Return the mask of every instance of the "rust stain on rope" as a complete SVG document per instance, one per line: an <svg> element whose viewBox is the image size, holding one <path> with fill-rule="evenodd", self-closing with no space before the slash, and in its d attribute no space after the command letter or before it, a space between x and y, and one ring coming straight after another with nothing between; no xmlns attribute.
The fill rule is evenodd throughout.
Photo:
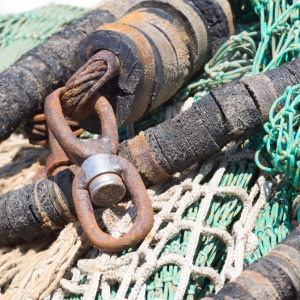
<svg viewBox="0 0 300 300"><path fill-rule="evenodd" d="M148 144L145 139L144 132L141 132L136 138L128 140L128 147L133 156L135 160L135 164L140 172L142 174L152 183L158 183L170 177L159 165L150 149Z"/></svg>

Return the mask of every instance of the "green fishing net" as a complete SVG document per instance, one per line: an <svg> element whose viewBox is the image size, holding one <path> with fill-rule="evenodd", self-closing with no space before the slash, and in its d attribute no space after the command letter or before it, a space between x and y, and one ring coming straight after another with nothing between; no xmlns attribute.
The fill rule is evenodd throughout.
<svg viewBox="0 0 300 300"><path fill-rule="evenodd" d="M67 24L83 16L86 11L85 9L71 6L52 4L47 6L20 14L4 15L0 15L0 72L2 71L13 63L23 54L47 39L48 38L55 33L59 31Z"/></svg>

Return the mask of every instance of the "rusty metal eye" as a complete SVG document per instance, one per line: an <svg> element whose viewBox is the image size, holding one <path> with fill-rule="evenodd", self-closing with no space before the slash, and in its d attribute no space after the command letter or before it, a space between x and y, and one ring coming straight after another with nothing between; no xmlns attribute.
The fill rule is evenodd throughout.
<svg viewBox="0 0 300 300"><path fill-rule="evenodd" d="M94 101L94 108L101 122L102 136L100 139L94 140L92 139L88 140L84 140L77 138L68 125L64 117L60 103L60 99L66 90L65 86L55 91L46 98L45 105L45 113L48 126L51 131L71 162L72 162L79 166L88 158L99 153L112 154L116 154L118 149L118 135L116 119L112 108L107 99L103 95Z"/></svg>
<svg viewBox="0 0 300 300"><path fill-rule="evenodd" d="M151 229L154 221L153 216L153 212L150 199L143 182L138 172L132 164L122 157L114 155L105 155L104 160L105 158L116 175L121 177L127 188L137 209L137 213L135 221L130 231L121 238L117 239L105 233L99 228L95 217L88 190L88 182L83 170L76 174L73 184L72 194L73 196L75 208L83 230L89 240L103 251L110 252L119 252L134 246L143 240L147 235Z"/></svg>

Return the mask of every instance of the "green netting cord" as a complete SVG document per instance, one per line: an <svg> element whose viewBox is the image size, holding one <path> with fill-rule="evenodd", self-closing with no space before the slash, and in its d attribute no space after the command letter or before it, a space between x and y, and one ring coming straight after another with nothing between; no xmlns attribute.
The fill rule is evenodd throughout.
<svg viewBox="0 0 300 300"><path fill-rule="evenodd" d="M205 65L204 72L197 78L182 89L174 96L173 101L179 101L184 100L191 96L197 101L213 88L219 85L254 74L263 73L286 62L291 61L299 56L300 45L299 41L300 25L299 19L300 19L299 11L300 5L296 0L292 1L272 0L268 1L262 0L252 0L252 7L259 17L260 23L248 28L237 35L233 35L221 48L212 59ZM241 15L243 21L247 23L253 23L255 20L252 13L248 12L247 14ZM242 22L238 28L245 27ZM243 4L244 6L249 7L249 4ZM239 1L237 1L236 7Z"/></svg>
<svg viewBox="0 0 300 300"><path fill-rule="evenodd" d="M227 197L214 197L210 208L210 212L206 221L206 225L215 228L220 228L230 232L233 224L237 219L242 209L242 203L237 199L229 196ZM147 283L147 295L146 299L150 300L159 298L164 299L173 299L175 294L180 275L180 271L176 265L170 265L164 267L150 278ZM226 246L220 239L213 237L201 236L198 245L195 256L195 266L211 267L220 273L226 257ZM229 165L223 176L219 186L225 187L228 186L238 186L250 192L258 173L258 169L252 161L243 160ZM188 287L186 292L185 299L192 300L202 298L208 293L214 292L214 286L209 279L199 276L191 276ZM190 230L182 231L181 235L168 242L160 256L162 256L173 253L179 254L185 256L190 237ZM197 214L203 198L202 198L187 209L184 215L184 219L195 221Z"/></svg>
<svg viewBox="0 0 300 300"><path fill-rule="evenodd" d="M300 164L298 151L299 145L299 89L300 85L296 85L292 87L288 87L284 94L272 105L269 116L269 121L263 126L266 133L256 155L255 160L259 167L266 171L274 174L283 173L287 181L292 183L296 188L300 188L299 180L300 178ZM255 73L264 72L274 67L293 60L299 56L300 45L299 41L300 25L299 21L300 17L299 13L300 3L297 1L269 1L265 10L260 1L254 1L255 5L254 9L260 15L261 21L261 31L264 39L260 44L258 49L260 54L255 57L253 69ZM259 161L259 156L263 151L266 157L270 162L272 167L263 166Z"/></svg>
<svg viewBox="0 0 300 300"><path fill-rule="evenodd" d="M253 0L254 8L255 12L259 15L261 23L261 32L262 40L259 45L253 66L253 74L265 72L286 62L291 61L299 56L300 45L299 42L300 25L299 18L300 18L299 11L300 5L299 1L287 1L277 0L275 1Z"/></svg>
<svg viewBox="0 0 300 300"><path fill-rule="evenodd" d="M269 121L263 126L266 133L260 146L256 153L255 160L258 166L262 169L273 174L282 173L285 175L286 180L292 183L296 188L300 188L300 130L299 126L300 122L299 116L300 110L300 85L296 85L292 87L288 87L283 96L276 100L276 101L272 106L269 116ZM266 152L271 162L272 167L267 167L262 165L259 160L259 157L262 151ZM283 108L276 113L279 107L283 106Z"/></svg>
<svg viewBox="0 0 300 300"><path fill-rule="evenodd" d="M293 225L291 225L291 215L292 205L298 193L294 187L290 183L285 183L283 186L278 188L273 199L267 203L265 209L261 211L256 222L254 232L258 239L258 247L254 253L246 253L244 258L244 262L246 265L254 262L258 259L266 255L294 229Z"/></svg>
<svg viewBox="0 0 300 300"><path fill-rule="evenodd" d="M64 5L51 4L47 6L20 14L6 15L0 15L0 72L2 71L13 63L23 54L48 38L55 33L62 29L64 25L68 24L73 21L83 16L86 12L85 8L81 8Z"/></svg>
<svg viewBox="0 0 300 300"><path fill-rule="evenodd" d="M229 40L223 44L216 54L204 67L204 73L178 92L174 97L172 101L181 101L186 99L191 96L194 97L194 101L198 101L200 99L212 89L222 84L228 83L240 78L251 75L252 67L257 48L259 33L259 25L257 24L245 31L244 31L238 35L231 36Z"/></svg>

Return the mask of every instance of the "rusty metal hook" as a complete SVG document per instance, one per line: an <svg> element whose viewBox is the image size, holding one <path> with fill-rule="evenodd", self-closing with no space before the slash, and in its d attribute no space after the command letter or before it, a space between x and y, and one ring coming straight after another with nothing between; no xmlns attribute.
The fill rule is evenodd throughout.
<svg viewBox="0 0 300 300"><path fill-rule="evenodd" d="M81 223L82 228L87 237L92 243L103 251L110 252L119 252L129 248L139 243L147 236L153 225L154 220L151 202L143 182L138 172L130 162L120 156L112 155L108 155L106 157L116 173L121 177L128 189L137 210L137 213L135 221L130 231L121 238L117 239L103 232L98 226L91 203L88 190L88 183L85 174L83 170L77 173L73 182L72 194L77 215Z"/></svg>

